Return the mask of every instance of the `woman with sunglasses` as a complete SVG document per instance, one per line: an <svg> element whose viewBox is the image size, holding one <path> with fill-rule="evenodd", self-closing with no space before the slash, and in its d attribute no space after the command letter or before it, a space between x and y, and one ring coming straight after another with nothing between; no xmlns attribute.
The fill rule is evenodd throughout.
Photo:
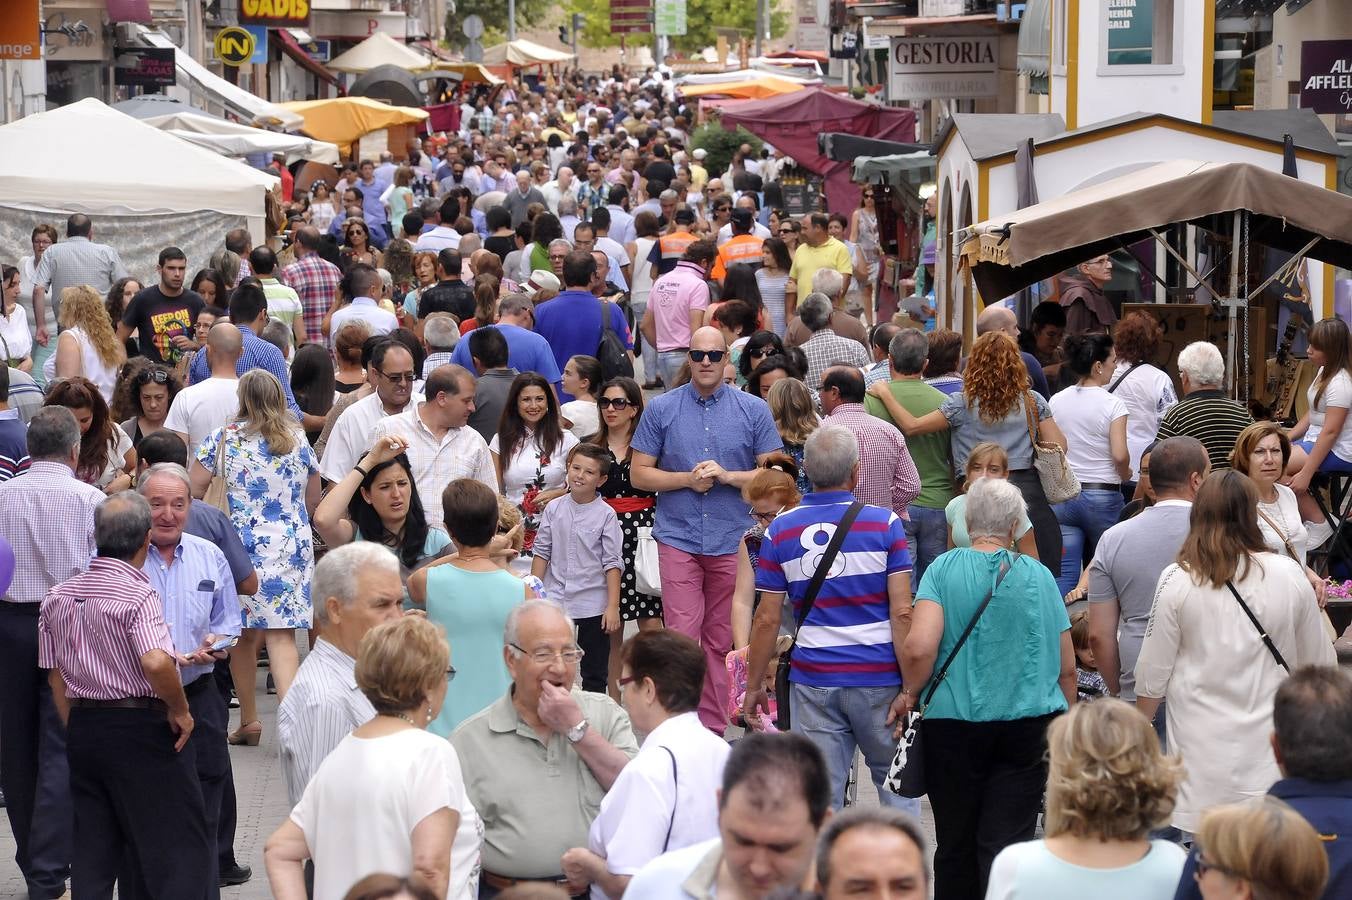
<svg viewBox="0 0 1352 900"><path fill-rule="evenodd" d="M162 364L152 364L139 370L132 378L127 399L132 415L120 424L123 430L130 438L133 446L137 446L143 437L163 429L170 405L181 387L181 383L171 370Z"/></svg>
<svg viewBox="0 0 1352 900"><path fill-rule="evenodd" d="M802 224L796 220L789 218L781 220L777 234L785 243L791 257L794 253L800 242L802 230Z"/></svg>
<svg viewBox="0 0 1352 900"><path fill-rule="evenodd" d="M339 261L340 267L345 274L355 263L365 263L379 269L383 263L382 254L371 245L369 228L363 219L349 219L341 226L345 244L340 252Z"/></svg>
<svg viewBox="0 0 1352 900"><path fill-rule="evenodd" d="M869 274L869 284L876 283L879 271L881 254L877 215L876 198L878 187L871 185L865 185L862 191L860 205L851 214L848 239L857 246L867 265Z"/></svg>
<svg viewBox="0 0 1352 900"><path fill-rule="evenodd" d="M741 382L746 385L755 369L766 359L772 356L783 355L785 351L781 337L772 331L756 331L748 340L738 360L738 370Z"/></svg>
<svg viewBox="0 0 1352 900"><path fill-rule="evenodd" d="M599 430L589 441L608 450L611 460L607 478L599 489L602 498L614 509L620 522L623 537L622 554L624 565L621 577L620 608L621 622L636 621L641 632L663 628L662 597L638 592L635 569L640 529L652 528L656 494L634 488L630 472L632 450L630 444L644 409L643 394L636 380L626 377L617 377L605 383L596 402L601 421ZM614 699L620 696L618 681L621 665L620 649L624 631L623 627L611 634L609 692Z"/></svg>
<svg viewBox="0 0 1352 900"><path fill-rule="evenodd" d="M755 590L755 576L760 548L769 524L781 513L794 508L801 502L802 494L796 484L801 476L799 465L786 453L771 453L743 489L742 496L747 503L753 524L742 536L737 549L737 571L732 603L731 618L734 650L747 647L750 639L751 624L760 593Z"/></svg>
<svg viewBox="0 0 1352 900"><path fill-rule="evenodd" d="M755 271L755 278L763 305L770 318L770 326L776 335L783 335L787 326L785 291L792 262L789 246L783 237L771 237L762 242L761 267Z"/></svg>

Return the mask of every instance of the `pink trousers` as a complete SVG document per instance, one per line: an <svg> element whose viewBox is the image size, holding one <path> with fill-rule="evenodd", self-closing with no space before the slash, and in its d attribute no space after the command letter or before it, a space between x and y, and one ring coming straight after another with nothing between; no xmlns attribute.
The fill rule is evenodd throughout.
<svg viewBox="0 0 1352 900"><path fill-rule="evenodd" d="M691 554L659 541L658 548L663 595L662 600L665 626L699 641L705 653L707 666L699 710L700 721L708 728L721 736L729 724L725 708L728 687L727 683L726 656L731 651L732 635L730 618L732 596L735 584L737 561L736 553L714 556Z"/></svg>

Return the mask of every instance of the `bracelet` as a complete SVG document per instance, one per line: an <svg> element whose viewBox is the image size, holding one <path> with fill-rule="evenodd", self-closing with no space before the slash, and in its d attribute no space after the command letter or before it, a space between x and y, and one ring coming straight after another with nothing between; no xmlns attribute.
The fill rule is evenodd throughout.
<svg viewBox="0 0 1352 900"><path fill-rule="evenodd" d="M354 464L353 469L361 474L364 479L369 476L369 472L361 467L360 463L356 463L358 464Z"/></svg>

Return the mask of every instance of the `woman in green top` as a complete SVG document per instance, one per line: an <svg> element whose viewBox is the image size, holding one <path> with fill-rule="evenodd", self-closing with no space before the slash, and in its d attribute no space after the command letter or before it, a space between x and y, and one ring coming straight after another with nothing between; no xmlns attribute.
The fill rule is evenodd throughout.
<svg viewBox="0 0 1352 900"><path fill-rule="evenodd" d="M1008 479L1008 456L1003 447L992 442L984 442L974 447L968 457L964 483L967 488L981 478ZM945 507L945 515L948 526L947 549L972 547L965 519L967 498L965 492L951 499ZM1031 523L1025 514L1015 530L1018 551L1036 560L1038 556Z"/></svg>
<svg viewBox="0 0 1352 900"><path fill-rule="evenodd" d="M405 573L439 552L451 541L445 532L427 526L422 502L411 474L411 464L405 453L406 445L401 437L385 436L377 440L372 448L344 478L333 486L315 510L313 526L330 549L355 540L377 540L395 552Z"/></svg>
<svg viewBox="0 0 1352 900"><path fill-rule="evenodd" d="M425 606L428 619L444 628L455 653L458 674L436 718L428 726L429 732L447 737L458 724L504 696L511 682L503 657L503 635L510 609L535 596L526 583L500 566L491 545L498 530L499 495L475 479L452 480L443 493L442 500L455 551L411 575L407 586L414 604Z"/></svg>
<svg viewBox="0 0 1352 900"><path fill-rule="evenodd" d="M1008 549L1027 509L1018 488L1004 479L982 478L969 487L965 519L972 546L946 551L929 566L917 589L910 631L900 651L906 711L929 692L927 682L946 661L969 624L976 621L925 711L923 754L926 787L934 815L936 835L935 873L937 897L976 900L984 898L992 860L1005 846L1033 838L1046 780L1045 731L1053 718L1076 701L1076 669L1068 616L1052 574L1042 563ZM991 601L976 619L988 594Z"/></svg>

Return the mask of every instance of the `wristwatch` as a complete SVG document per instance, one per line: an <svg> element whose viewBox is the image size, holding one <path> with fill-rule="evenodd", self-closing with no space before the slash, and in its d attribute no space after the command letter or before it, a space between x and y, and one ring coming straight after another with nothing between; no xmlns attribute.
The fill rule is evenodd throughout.
<svg viewBox="0 0 1352 900"><path fill-rule="evenodd" d="M565 735L568 741L572 744L577 744L584 738L589 728L589 722L584 718L579 723L568 730Z"/></svg>

